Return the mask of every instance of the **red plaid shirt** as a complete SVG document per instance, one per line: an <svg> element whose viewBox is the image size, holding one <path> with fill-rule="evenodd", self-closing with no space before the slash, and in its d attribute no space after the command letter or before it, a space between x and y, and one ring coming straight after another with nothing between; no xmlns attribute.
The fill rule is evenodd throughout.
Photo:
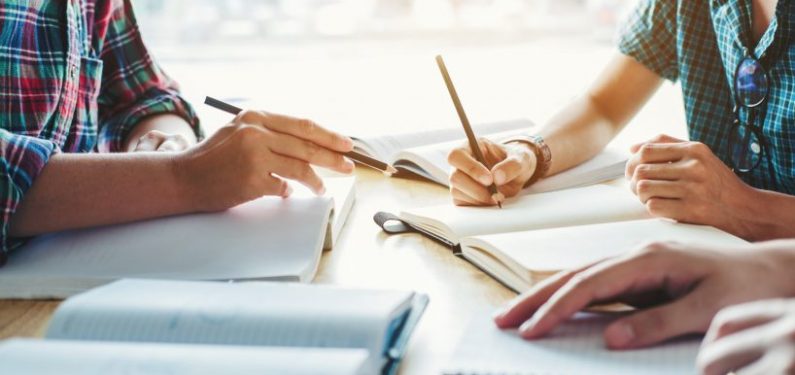
<svg viewBox="0 0 795 375"><path fill-rule="evenodd" d="M8 223L29 188L54 152L120 152L127 133L145 117L163 113L175 113L189 122L200 136L199 122L188 103L180 97L176 85L152 59L142 41L129 0L8 0L0 2L0 167L2 171L0 186L0 221L0 263L9 250L21 242L7 237Z"/></svg>

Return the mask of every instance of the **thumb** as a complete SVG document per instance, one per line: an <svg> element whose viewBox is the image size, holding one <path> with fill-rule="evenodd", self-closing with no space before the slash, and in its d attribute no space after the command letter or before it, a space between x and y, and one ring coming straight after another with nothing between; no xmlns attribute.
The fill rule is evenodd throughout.
<svg viewBox="0 0 795 375"><path fill-rule="evenodd" d="M649 140L644 142L637 143L631 146L630 149L631 152L634 153L638 152L643 145L653 143L676 143L685 142L685 140L679 139L666 134L660 134Z"/></svg>
<svg viewBox="0 0 795 375"><path fill-rule="evenodd" d="M652 345L668 339L687 334L704 332L708 327L713 314L710 309L704 309L703 300L706 296L695 293L691 293L682 299L672 303L638 312L628 317L617 320L608 326L604 332L604 338L608 347L612 349L627 349L644 347Z"/></svg>

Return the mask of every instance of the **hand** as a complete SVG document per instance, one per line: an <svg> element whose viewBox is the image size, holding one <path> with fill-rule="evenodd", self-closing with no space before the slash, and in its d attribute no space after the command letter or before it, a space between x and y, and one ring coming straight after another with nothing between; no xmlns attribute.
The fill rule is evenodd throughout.
<svg viewBox="0 0 795 375"><path fill-rule="evenodd" d="M733 371L739 374L795 374L795 299L776 299L759 301L733 306L720 311L715 318L704 340L697 362L703 374L725 374Z"/></svg>
<svg viewBox="0 0 795 375"><path fill-rule="evenodd" d="M626 178L630 180L630 188L646 206L649 213L655 216L668 218L687 223L710 225L749 239L755 231L744 227L744 218L748 213L744 205L755 200L752 196L753 190L741 180L703 143L683 141L663 134L652 140L632 147L633 155L626 167Z"/></svg>
<svg viewBox="0 0 795 375"><path fill-rule="evenodd" d="M173 152L186 150L195 143L184 136L180 134L171 134L156 130L151 130L133 142L130 142L128 152L165 151Z"/></svg>
<svg viewBox="0 0 795 375"><path fill-rule="evenodd" d="M521 337L532 339L544 336L577 312L593 304L612 302L622 302L641 308L635 313L611 323L604 332L604 338L608 347L615 349L639 348L684 334L705 332L713 316L725 306L753 300L795 295L795 241L756 244L734 249L711 249L667 243L651 244L624 256L606 260L574 271L560 273L536 286L519 297L495 317L496 324L502 328L520 326Z"/></svg>
<svg viewBox="0 0 795 375"><path fill-rule="evenodd" d="M499 192L506 197L511 197L517 195L532 176L536 165L535 154L520 143L498 144L482 137L478 141L487 164L494 166L490 170L474 158L468 144L462 146L451 151L448 156L448 161L454 169L450 178L450 186L453 200L456 205L473 205L480 206L497 204L489 191L489 186L496 182Z"/></svg>
<svg viewBox="0 0 795 375"><path fill-rule="evenodd" d="M175 162L178 179L184 188L184 192L198 209L206 211L222 210L265 195L289 196L292 190L283 178L295 180L305 185L318 194L323 194L325 190L321 179L309 165L314 165L349 174L354 168L353 163L342 155L354 148L351 139L325 129L309 120L257 111L247 110L238 115L232 123L222 128L209 139L179 155Z"/></svg>

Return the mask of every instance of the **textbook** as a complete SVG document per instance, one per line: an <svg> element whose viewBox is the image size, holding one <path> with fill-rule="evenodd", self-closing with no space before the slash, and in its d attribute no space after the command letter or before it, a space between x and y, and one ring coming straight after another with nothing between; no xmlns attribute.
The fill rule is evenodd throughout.
<svg viewBox="0 0 795 375"><path fill-rule="evenodd" d="M446 158L451 150L462 145L466 141L464 131L459 127L419 132L385 135L370 137L354 137L354 150L361 153L393 165L399 171L395 176L418 176L447 187L451 168ZM543 179L530 188L530 192L542 192L589 185L609 180L623 175L627 158L627 154L608 148L597 156L574 168L554 176ZM512 120L473 126L475 133L498 142L526 131L534 126L529 120Z"/></svg>
<svg viewBox="0 0 795 375"><path fill-rule="evenodd" d="M607 315L580 313L545 337L531 341L523 340L515 329L501 330L495 326L489 313L475 315L448 364L440 372L445 375L486 375L509 374L515 375L578 374L628 374L663 375L676 374L680 375L697 374L696 360L701 338L687 337L668 341L651 347L631 350L610 350L605 347L602 334L606 326L614 317Z"/></svg>
<svg viewBox="0 0 795 375"><path fill-rule="evenodd" d="M342 288L330 286L260 282L234 283L142 280L118 281L67 299L55 312L45 333L45 341L38 345L41 352L59 349L46 347L51 339L62 343L61 349L76 343L75 350L84 354L92 366L100 359L89 355L94 352L113 357L112 352L125 362L145 366L146 362L136 362L136 356L151 356L153 352L161 353L167 361L208 356L202 360L221 359L216 366L233 362L235 357L244 357L248 365L268 366L268 357L288 356L271 364L289 369L307 367L311 361L317 373L332 373L338 362L358 374L394 374L406 349L409 339L428 303L427 295L408 291L390 291ZM57 357L42 356L39 360L44 363L65 360ZM126 346L138 346L141 350L125 353ZM295 352L295 348L305 348L306 358ZM0 346L0 358L13 356L4 353ZM291 372L270 371L262 373L279 374ZM217 373L238 373L227 369ZM217 347L227 347L226 351L217 351ZM319 349L338 349L323 353ZM257 359L257 353L269 356ZM362 361L361 350L366 353Z"/></svg>
<svg viewBox="0 0 795 375"><path fill-rule="evenodd" d="M318 198L299 186L291 198L264 197L221 212L183 215L97 228L64 232L38 237L10 253L7 264L0 269L0 298L63 298L123 278L143 278L189 280L273 280L307 282L313 280L323 249L330 249L339 236L355 198L353 177L326 178L327 194Z"/></svg>
<svg viewBox="0 0 795 375"><path fill-rule="evenodd" d="M501 209L494 207L459 207L452 204L408 210L397 216L384 212L376 214L376 221L388 234L418 232L452 248L454 254L468 261L508 287L518 292L526 290L539 281L557 272L574 268L625 253L651 241L678 241L707 245L728 246L744 244L743 240L712 227L683 224L650 217L645 208L632 193L625 189L602 185L521 196L507 200Z"/></svg>

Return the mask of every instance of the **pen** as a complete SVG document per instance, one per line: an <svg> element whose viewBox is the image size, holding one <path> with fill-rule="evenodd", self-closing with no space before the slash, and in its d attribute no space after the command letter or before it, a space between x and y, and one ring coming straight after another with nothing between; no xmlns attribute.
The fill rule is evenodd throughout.
<svg viewBox="0 0 795 375"><path fill-rule="evenodd" d="M476 138L462 105L456 90L451 79L445 64L441 55L436 55L436 61L440 70L459 117L467 137L470 148L476 160L485 166L490 169L491 165L487 165ZM489 188L492 197L499 207L502 208L502 202L505 196L499 192L495 182L493 181Z"/></svg>
<svg viewBox="0 0 795 375"><path fill-rule="evenodd" d="M376 169L386 174L390 175L397 173L397 169L390 165L374 158L351 150L343 155L366 166ZM240 113L242 109L233 105L206 95L204 103L207 105L231 114L236 115Z"/></svg>

